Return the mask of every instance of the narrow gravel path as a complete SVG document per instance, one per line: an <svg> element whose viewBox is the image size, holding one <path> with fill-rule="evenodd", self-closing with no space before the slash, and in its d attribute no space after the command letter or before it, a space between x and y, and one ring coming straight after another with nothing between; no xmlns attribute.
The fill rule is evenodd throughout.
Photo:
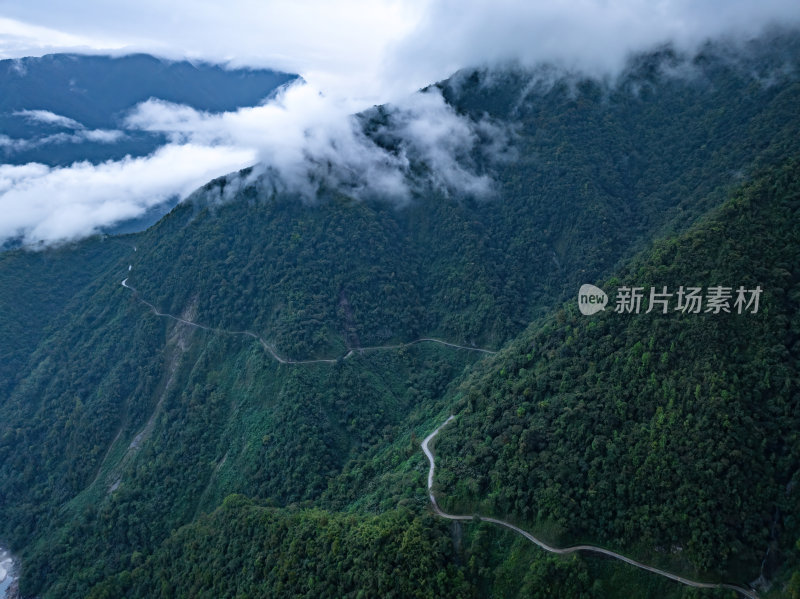
<svg viewBox="0 0 800 599"><path fill-rule="evenodd" d="M461 350L490 354L494 354L497 352L486 349L459 345L439 339L427 337L417 339L400 344L351 348L343 355L337 358L326 358L297 360L281 356L273 345L256 333L248 330L233 331L209 326L183 319L172 314L160 312L154 305L143 299L137 290L127 283L127 277L120 284L133 292L136 299L148 307L156 316L168 318L186 325L221 334L249 336L258 341L267 352L279 363L296 365L324 363L332 364L341 359L348 359L355 354L361 354L373 351L396 350L422 343L433 343Z"/></svg>
<svg viewBox="0 0 800 599"><path fill-rule="evenodd" d="M591 545L579 545L563 548L553 547L530 533L510 523L491 517L484 517L476 514L480 519L509 529L523 536L530 541L547 551L557 554L563 555L581 551L588 551L603 554L636 567L659 575L692 587L731 590L751 599L760 599L755 590L724 583L707 583L695 581L687 578L637 561L610 550ZM472 521L475 515L456 515L445 513L439 506L432 490L435 467L434 457L429 447L430 441L438 434L441 429L455 418L451 416L422 441L421 447L430 463L427 486L433 511L440 517L451 520L464 521Z"/></svg>

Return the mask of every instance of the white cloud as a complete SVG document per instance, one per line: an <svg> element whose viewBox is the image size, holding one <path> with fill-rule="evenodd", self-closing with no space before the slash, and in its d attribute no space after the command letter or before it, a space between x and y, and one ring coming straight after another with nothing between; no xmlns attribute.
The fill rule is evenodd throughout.
<svg viewBox="0 0 800 599"><path fill-rule="evenodd" d="M77 143L90 142L108 144L115 143L126 136L122 130L86 129L82 123L65 116L59 115L47 110L22 110L11 113L16 116L20 116L29 120L51 126L56 128L71 129L71 133L61 132L43 136L24 139L16 139L0 134L0 145L13 151L21 151L50 144Z"/></svg>
<svg viewBox="0 0 800 599"><path fill-rule="evenodd" d="M81 143L86 141L98 143L109 144L115 143L125 137L125 133L118 130L106 130L102 129L88 130L83 129L72 133L66 133L62 132L30 140L18 140L27 144L31 147L36 147L49 144L70 143Z"/></svg>
<svg viewBox="0 0 800 599"><path fill-rule="evenodd" d="M74 129L83 129L84 125L68 117L56 114L46 110L21 110L13 113L16 116L21 116L30 120L56 127Z"/></svg>
<svg viewBox="0 0 800 599"><path fill-rule="evenodd" d="M23 139L15 138L0 134L0 146L14 152L23 151L51 144L58 144L92 142L106 144L114 144L127 136L123 131L98 129L90 130L84 128L71 133L61 132L36 138Z"/></svg>
<svg viewBox="0 0 800 599"><path fill-rule="evenodd" d="M110 50L117 50L126 45L110 39L106 36L88 37L69 33L59 26L49 27L28 23L15 19L0 16L0 58L15 58L27 56L36 56L48 53L70 51L90 51L99 49ZM10 8L4 5L3 10Z"/></svg>
<svg viewBox="0 0 800 599"><path fill-rule="evenodd" d="M211 147L186 144L165 146L149 157L106 162L98 165L82 162L63 168L53 168L34 163L23 165L0 165L0 239L22 237L25 243L54 242L76 239L95 232L98 228L140 215L148 208L176 195L184 196L210 179L252 164L256 155L244 149L225 146Z"/></svg>
<svg viewBox="0 0 800 599"><path fill-rule="evenodd" d="M299 73L310 85L292 85L269 104L213 115L156 100L143 103L129 116L128 127L167 134L171 144L150 157L100 165L78 164L59 170L38 165L0 168L0 208L9 215L0 221L0 238L23 233L29 241L73 238L120 219L135 215L171 194L184 194L212 177L260 161L270 168L261 170L264 177L277 173L282 184L311 197L322 183L339 186L356 196L376 194L407 199L412 186L425 183L447 193L454 190L479 195L489 192L492 182L476 165L474 154L482 148L502 156L509 132L488 121L474 122L457 116L436 93L409 95L413 91L464 67L516 60L528 66L542 61L594 73L614 73L631 53L671 41L687 51L708 37L730 34L741 38L757 34L769 23L800 24L800 4L795 0L491 0L345 0L335 3L318 0L230 0L225 3L147 0L79 0L68 5L53 1L6 0L0 10L0 56L15 56L77 46L147 51L173 58L203 58L238 65L267 66ZM122 132L75 130L44 137L34 143L65 143L82 139L112 143ZM393 102L382 116L387 124L366 137L353 114L385 102ZM19 141L0 135L0 147L11 148ZM35 117L68 126L57 115Z"/></svg>
<svg viewBox="0 0 800 599"><path fill-rule="evenodd" d="M87 130L79 132L78 136L83 138L87 141L110 144L115 143L124 137L125 137L125 132L117 130L94 129L96 130Z"/></svg>
<svg viewBox="0 0 800 599"><path fill-rule="evenodd" d="M388 49L386 71L393 77L423 85L446 77L460 68L513 60L529 66L546 62L595 74L613 74L621 68L630 54L670 42L690 52L707 39L727 35L743 38L755 36L770 24L800 25L800 4L795 0L646 0L552 0L540 1L494 0L487 2L464 0L438 0L430 3L424 17L412 33Z"/></svg>
<svg viewBox="0 0 800 599"><path fill-rule="evenodd" d="M445 101L437 89L433 89L425 93L417 93L395 106L389 107L389 123L385 130L409 155L419 160L427 169L426 179L437 189L446 193L454 191L480 196L490 194L492 186L491 179L485 175L479 175L473 172L470 153L478 146L479 130L491 134L494 139L504 139L508 133L484 120L476 123L465 117L459 116Z"/></svg>
<svg viewBox="0 0 800 599"><path fill-rule="evenodd" d="M800 4L795 0L490 0L344 0L334 3L323 0L230 0L225 3L147 0L78 0L72 2L5 0L0 11L0 56L15 57L38 52L52 51L56 47L147 51L174 58L193 57L253 66L268 66L298 73L325 92L382 104L466 67L513 58L526 62L553 61L575 68L608 70L618 68L628 53L671 40L687 46L726 33L742 36L755 34L768 23L797 24L800 20Z"/></svg>
<svg viewBox="0 0 800 599"><path fill-rule="evenodd" d="M456 191L477 195L489 194L491 186L489 178L473 171L469 155L476 146L480 132L484 137L501 138L505 133L485 121L477 123L457 115L437 90L414 94L384 108L386 124L380 127L373 137L386 141L382 146L366 135L356 117L352 115L350 105L325 96L309 84L297 83L281 91L271 103L222 114L203 113L188 107L152 99L139 105L126 120L127 127L166 134L173 143L224 144L250 148L256 152L261 163L280 176L280 185L307 198L314 198L320 186L337 187L356 197L375 195L397 200L409 198L411 185L430 184L445 193ZM412 174L412 161L425 166L426 175L421 178Z"/></svg>
<svg viewBox="0 0 800 599"><path fill-rule="evenodd" d="M377 84L386 43L400 39L412 29L420 16L424 0L272 0L265 2L234 0L225 3L143 0L117 0L111 3L94 0L79 0L68 7L58 2L45 1L33 3L11 0L3 2L0 14L6 17L0 24L0 57L11 58L54 51L58 48L69 51L80 45L93 51L144 51L171 58L202 59L248 66L264 66L299 73L329 92L349 90L349 94L361 94L373 103L382 99ZM42 50L36 52L37 42Z"/></svg>

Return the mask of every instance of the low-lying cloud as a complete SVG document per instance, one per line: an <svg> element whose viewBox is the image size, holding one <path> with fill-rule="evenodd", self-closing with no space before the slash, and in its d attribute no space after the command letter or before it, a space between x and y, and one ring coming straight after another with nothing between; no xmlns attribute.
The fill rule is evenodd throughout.
<svg viewBox="0 0 800 599"><path fill-rule="evenodd" d="M0 240L22 235L28 243L74 239L122 219L133 217L167 197L182 196L209 179L255 163L264 165L254 171L274 188L312 198L331 186L359 198L378 196L406 202L420 186L448 194L490 195L493 184L485 165L505 156L512 132L487 119L475 121L456 114L436 90L409 96L411 91L451 75L459 69L514 61L525 66L549 62L555 70L614 76L632 53L670 42L689 54L704 40L727 35L742 40L757 35L772 23L796 26L800 21L800 4L795 0L614 0L493 1L417 0L303 4L284 2L256 6L232 0L224 9L185 3L125 0L112 6L92 2L90 11L11 0L4 9L13 20L0 18L8 34L0 34L0 54L6 42L31 44L38 40L58 40L58 44L94 44L95 48L134 44L138 49L181 58L188 55L240 65L275 66L301 74L308 84L288 87L267 104L214 115L154 99L143 103L127 117L127 128L167 135L170 144L152 156L94 165L80 163L61 169L38 165L0 166ZM13 151L27 143L116 142L123 132L88 129L52 113L26 110L21 116L62 130L29 141L0 137L0 150ZM368 110L369 129L355 113L389 100L390 108ZM192 24L177 31L171 24L189 18ZM48 30L26 25L23 21L48 25Z"/></svg>
<svg viewBox="0 0 800 599"><path fill-rule="evenodd" d="M446 77L460 68L515 61L527 66L549 63L570 70L601 76L618 74L632 54L670 43L682 51L693 53L706 40L726 36L739 41L758 36L771 25L795 27L800 24L800 4L795 0L663 0L654 2L649 0L556 0L525 2L514 0L494 0L490 2L451 0L437 0L428 4L424 15L411 34L386 49L385 71L393 78L422 84Z"/></svg>
<svg viewBox="0 0 800 599"><path fill-rule="evenodd" d="M88 142L106 144L113 144L126 137L125 133L119 130L95 129L88 129L81 123L68 117L45 110L21 110L10 113L14 116L21 117L29 121L55 129L64 129L69 130L24 138L13 138L6 135L0 134L0 148L7 153L24 151L51 144L63 144L72 143L77 144Z"/></svg>
<svg viewBox="0 0 800 599"><path fill-rule="evenodd" d="M223 113L208 113L153 98L139 105L125 118L125 129L165 135L169 143L149 157L93 164L82 162L58 169L38 164L0 166L0 209L4 214L0 228L0 241L17 238L30 245L76 239L123 220L136 217L172 196L184 197L211 179L251 165L271 190L299 195L314 202L324 190L335 190L362 199L376 197L401 203L409 200L416 188L425 187L446 195L455 193L482 196L492 193L492 179L476 165L476 157L484 165L505 157L499 148L507 146L509 131L487 120L474 121L457 114L436 88L412 95L389 107L374 108L355 116L352 103L327 97L310 85L300 81L281 90L266 104ZM72 129L32 140L14 140L0 137L0 146L22 149L22 145L84 140L115 142L122 132L85 129L78 123L45 111L26 111L22 116L48 124Z"/></svg>
<svg viewBox="0 0 800 599"><path fill-rule="evenodd" d="M50 144L58 144L91 142L95 143L114 144L127 136L123 131L99 129L82 129L70 133L62 132L28 139L20 138L13 138L0 134L0 147L8 151L17 152L39 147Z"/></svg>
<svg viewBox="0 0 800 599"><path fill-rule="evenodd" d="M54 47L88 46L105 50L124 47L176 58L194 57L217 62L234 61L237 65L266 66L301 74L305 79L327 91L372 98L373 104L393 100L392 89L406 94L461 69L499 60L517 59L526 64L554 62L572 69L609 71L621 67L628 54L673 41L688 50L702 40L727 34L739 37L754 35L771 23L790 25L800 22L800 4L795 0L536 0L344 0L334 3L323 0L253 2L248 0L229 0L223 5L175 0L116 0L112 4L86 0L63 3L4 0L0 22L0 56L22 56L53 51Z"/></svg>
<svg viewBox="0 0 800 599"><path fill-rule="evenodd" d="M82 161L65 168L53 168L37 163L22 165L0 165L0 240L19 239L27 245L73 240L95 233L102 227L141 215L150 207L160 203L175 195L184 196L211 178L251 164L255 159L254 153L241 148L226 146L209 147L192 144L175 145L169 144L148 157L111 161L96 165Z"/></svg>
<svg viewBox="0 0 800 599"><path fill-rule="evenodd" d="M477 122L456 114L436 88L411 95L392 105L367 111L363 119L376 118L368 135L360 118L351 114L349 105L327 98L311 85L298 83L283 90L268 104L223 114L208 114L183 106L152 99L139 105L126 121L127 127L165 134L173 143L224 144L252 148L272 175L279 176L273 183L280 189L314 199L322 187L339 189L358 198L375 196L407 201L416 185L430 185L442 193L463 193L485 195L491 192L491 180L487 175L478 173L471 156L488 136L506 146L510 132L484 119ZM423 168L424 175L414 174L414 163ZM498 154L489 158L504 158Z"/></svg>
<svg viewBox="0 0 800 599"><path fill-rule="evenodd" d="M32 121L61 128L76 129L85 129L84 125L66 116L56 114L50 111L44 110L20 110L13 113L14 116L20 116Z"/></svg>

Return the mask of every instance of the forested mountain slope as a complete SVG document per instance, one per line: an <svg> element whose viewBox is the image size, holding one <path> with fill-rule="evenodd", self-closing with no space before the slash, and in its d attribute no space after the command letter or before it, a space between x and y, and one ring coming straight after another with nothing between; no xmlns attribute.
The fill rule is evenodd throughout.
<svg viewBox="0 0 800 599"><path fill-rule="evenodd" d="M335 588L341 574L298 569L322 558L310 547L320 536L342 543L363 531L400 545L406 527L415 530L396 565L386 563L393 550L367 555L348 547L353 597L365 584L360 567L400 577L399 589L428 578L431 554L446 572L419 595L520 591L503 576L533 585L531 576L565 585L563 571L582 570L580 586L590 593L592 564L554 562L523 549L517 562L506 553L511 539L485 529L453 546L446 525L428 518L418 439L454 404L461 412L457 425L441 436L441 493L457 505L485 507L535 525L554 521L560 538L586 537L638 552L685 542L681 566L726 573L737 558L750 569L772 539L765 517L790 514L777 490L791 482L793 404L784 394L792 349L784 337L767 347L765 339L790 320L792 260L745 272L793 241L791 156L800 154L797 37L788 35L745 51L737 62L713 45L689 60L668 50L639 58L617 83L520 69L463 72L426 93L442 93L460 116L505 132L465 159L476 173L491 177L495 191L485 198L449 192L431 183L423 163L414 163L414 197L402 206L380 198L357 200L332 187L312 203L271 189L248 172L211 182L145 233L106 240L108 262L82 257L97 239L75 249L74 267L98 274L84 288L51 296L49 323L23 343L4 343L3 353L18 366L0 398L0 533L23 557L22 591L44 597L84 597L99 583L128 587L132 597L154 593L245 592L251 582L264 592L301 594L297 573L200 581L202 554L229 563L252 538L264 543L271 559L296 564L306 591ZM764 284L764 311L756 317L689 315L668 320L607 314L581 321L570 307L552 316L581 284L629 274L636 285ZM745 199L679 241L662 241L631 266L624 265L658 238L674 236L720 205L737 184L748 198L784 198L755 213L754 235L728 248L743 257L741 269L721 270L726 262L707 248L719 228L747 225L733 218ZM685 424L688 438L710 434L703 467L683 464L651 428ZM359 116L365 132L388 152L399 152L391 107L380 107ZM579 460L577 449L601 423L604 447L618 434L616 460ZM710 471L729 474L733 493L717 505L694 502ZM431 343L363 352L358 348L400 344L433 336L468 348L509 349L470 375L485 354ZM748 450L734 457L727 428L706 423L731 401L730 425ZM280 364L261 342L240 332L251 331L288 359L333 359L334 363ZM30 264L29 278L41 268L23 252L10 252L0 265L5 270ZM718 333L718 355L703 371L696 337L711 345ZM614 493L584 483L619 467ZM605 384L601 404L570 404L589 394L588 382ZM692 330L687 357L660 345ZM758 468L759 490L745 498L743 467ZM32 301L26 314L2 308L0 318L37 319L40 304ZM666 467L685 488L651 486ZM700 249L694 272L678 250L690 242ZM734 356L722 333L754 341ZM751 373L761 359L772 370L766 383ZM526 453L513 459L510 441L525 436ZM582 417L608 403L614 419ZM576 334L585 328L600 339L584 348ZM752 398L733 394L742 379L752 384ZM148 576L182 571L165 587ZM695 386L668 382L672 368ZM294 529L307 545L304 553L289 541ZM657 585L655 596L683 592ZM462 467L452 462L456 450L465 455ZM576 346L593 359L574 359ZM286 546L271 540L287 533ZM786 551L788 531L777 542ZM252 527L237 528L241 515Z"/></svg>
<svg viewBox="0 0 800 599"><path fill-rule="evenodd" d="M730 312L702 309L700 313L676 312L677 296L665 315L659 302L649 314L647 297L639 314L614 312L613 296L605 312L584 317L573 301L514 341L484 372L471 377L457 393L459 416L438 438L440 502L457 512L472 509L515 519L532 529L541 528L558 544L586 540L638 552L647 558L702 573L712 571L741 583L757 579L768 548L767 575L780 565L799 564L795 543L800 537L798 482L800 463L798 360L800 347L800 170L795 159L747 185L713 218L679 238L662 241L599 286L613 291L625 285L676 291L682 286L763 288L758 310L741 311L730 300Z"/></svg>
<svg viewBox="0 0 800 599"><path fill-rule="evenodd" d="M491 514L514 520L561 546L579 541L608 546L698 580L735 582L744 586L763 575L769 596L794 596L798 569L797 476L800 457L797 373L800 234L796 217L800 208L800 169L794 160L765 172L688 233L656 244L604 283L605 287L632 280L645 285L703 284L699 276L763 287L759 308L727 313L646 313L646 302L640 313L579 315L574 300L537 322L499 354L483 362L446 396L457 418L437 438L436 497L450 512ZM402 507L385 510L378 519L353 512L344 520L337 512L259 505L242 497L229 497L220 509L173 534L147 561L136 560L131 569L96 587L92 596L234 596L237 592L281 596L501 596L660 597L731 596L729 591L692 589L589 555L554 558L476 520L445 534L448 526ZM392 489L379 469L405 477L415 500L427 502L422 454L403 440L393 443L394 464L378 454L372 486L381 485L383 494L408 507L408 489ZM390 585L384 569L394 567L397 576ZM376 574L367 580L359 578L365 569Z"/></svg>
<svg viewBox="0 0 800 599"><path fill-rule="evenodd" d="M58 317L69 317L63 313L74 295L91 285L100 285L108 275L107 269L129 254L130 246L116 242L105 243L101 240L93 240L72 248L64 248L43 252L0 252L0 300L4 313L0 321L0 337L4 341L0 345L0 388L4 394L9 391L19 375L25 372L24 366L30 355L41 341L50 327L57 326ZM80 304L72 309L80 310Z"/></svg>

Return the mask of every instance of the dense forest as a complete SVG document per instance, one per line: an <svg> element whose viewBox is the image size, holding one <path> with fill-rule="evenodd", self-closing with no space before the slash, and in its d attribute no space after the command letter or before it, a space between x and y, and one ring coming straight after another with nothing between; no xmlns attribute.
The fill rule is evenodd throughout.
<svg viewBox="0 0 800 599"><path fill-rule="evenodd" d="M425 487L427 467L418 442L451 412L458 417L437 439L437 494L448 510L509 518L557 543L593 542L682 573L745 584L763 575L773 597L800 595L798 398L800 145L800 37L786 32L735 50L713 43L691 58L667 49L635 58L616 82L541 69L468 70L421 93L441 93L458 114L505 132L501 159L477 151L470 164L495 182L491 197L452 194L420 178L412 201L358 200L335 188L314 202L272 192L244 172L210 182L144 233L92 239L61 249L0 253L0 535L22 558L21 593L38 597L417 596L723 597L730 593L695 590L591 556L553 557L483 522L452 525L432 516ZM612 291L621 286L760 286L764 290L757 314L579 314L575 295L584 282ZM358 116L366 134L393 152L391 107L379 107ZM431 336L471 348L498 350L497 356L432 343L360 352L359 348L400 344ZM244 330L259 336L287 359L330 358L332 363L283 364ZM231 200L221 202L226 187L239 185Z"/></svg>
<svg viewBox="0 0 800 599"><path fill-rule="evenodd" d="M509 516L533 529L540 527L558 544L590 539L611 546L640 552L644 558L702 573L712 571L743 583L756 579L768 548L776 566L783 558L798 564L796 542L800 537L797 485L800 469L797 357L800 349L800 221L800 169L794 160L745 185L716 215L680 238L661 241L603 283L615 287L625 282L676 289L682 284L699 285L706 281L764 288L758 313L663 313L660 306L651 313L623 314L610 310L586 318L572 302L529 329L480 374L476 373L458 391L459 418L436 440L442 468L438 476L441 502L452 510Z"/></svg>

